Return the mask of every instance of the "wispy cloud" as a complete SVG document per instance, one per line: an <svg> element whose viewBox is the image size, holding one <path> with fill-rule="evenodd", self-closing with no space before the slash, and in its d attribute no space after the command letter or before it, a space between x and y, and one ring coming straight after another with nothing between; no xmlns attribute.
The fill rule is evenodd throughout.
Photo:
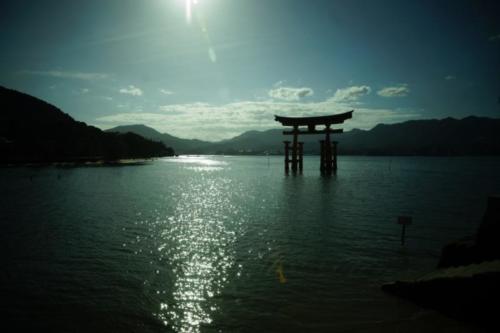
<svg viewBox="0 0 500 333"><path fill-rule="evenodd" d="M30 75L45 76L59 78L67 79L88 80L101 80L109 78L109 74L99 73L78 72L62 71L57 70L45 71L36 71L24 70L19 73Z"/></svg>
<svg viewBox="0 0 500 333"><path fill-rule="evenodd" d="M277 87L271 90L267 93L271 98L280 100L289 101L297 101L305 97L313 95L314 93L313 89L306 87L295 88L293 87Z"/></svg>
<svg viewBox="0 0 500 333"><path fill-rule="evenodd" d="M403 84L396 86L386 87L378 91L377 93L379 96L391 98L392 97L404 97L408 95L410 91L407 84Z"/></svg>
<svg viewBox="0 0 500 333"><path fill-rule="evenodd" d="M357 100L364 96L370 94L372 89L368 86L364 85L360 86L352 86L341 89L337 89L334 95L331 99L332 101L339 102L352 102Z"/></svg>
<svg viewBox="0 0 500 333"><path fill-rule="evenodd" d="M159 89L159 91L163 94L167 95L171 95L175 93L174 92L169 90L163 89Z"/></svg>
<svg viewBox="0 0 500 333"><path fill-rule="evenodd" d="M500 34L496 34L498 35L493 35L488 38L489 41L499 41L500 39Z"/></svg>
<svg viewBox="0 0 500 333"><path fill-rule="evenodd" d="M145 124L163 132L181 137L214 140L226 139L238 135L247 130L264 130L279 127L279 124L274 121L274 114L293 116L318 116L344 112L352 109L352 105L344 101L340 103L331 99L323 101L306 103L268 100L269 101L244 101L220 105L204 103L174 104L159 106L155 112L142 112L120 113L96 119L97 125L104 127L109 127L126 124ZM359 128L368 129L379 123L392 123L420 117L419 112L411 110L381 108L355 107L354 118L345 123L344 129Z"/></svg>
<svg viewBox="0 0 500 333"><path fill-rule="evenodd" d="M128 87L120 89L119 92L123 94L126 94L134 96L141 96L143 95L143 91L139 88L134 86L135 85L129 85Z"/></svg>
<svg viewBox="0 0 500 333"><path fill-rule="evenodd" d="M82 88L80 89L76 89L72 90L72 93L76 95L85 95L89 93L90 91L90 89L86 88Z"/></svg>
<svg viewBox="0 0 500 333"><path fill-rule="evenodd" d="M456 78L456 76L452 75L447 75L445 78L445 80L455 80Z"/></svg>

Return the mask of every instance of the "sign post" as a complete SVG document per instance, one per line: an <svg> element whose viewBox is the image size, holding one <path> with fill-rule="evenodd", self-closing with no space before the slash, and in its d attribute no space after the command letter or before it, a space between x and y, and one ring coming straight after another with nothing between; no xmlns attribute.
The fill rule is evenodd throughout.
<svg viewBox="0 0 500 333"><path fill-rule="evenodd" d="M405 238L406 226L412 224L412 217L410 216L399 216L398 219L398 224L402 225L401 242L402 247L405 243Z"/></svg>

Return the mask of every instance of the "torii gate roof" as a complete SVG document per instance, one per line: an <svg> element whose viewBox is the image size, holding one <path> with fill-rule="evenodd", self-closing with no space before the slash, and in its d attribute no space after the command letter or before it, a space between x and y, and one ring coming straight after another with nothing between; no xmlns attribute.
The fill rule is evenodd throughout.
<svg viewBox="0 0 500 333"><path fill-rule="evenodd" d="M342 123L347 119L352 118L352 114L355 110L351 110L351 111L339 114L330 115L326 116L308 117L287 117L279 116L275 115L275 120L279 122L284 126L298 126L321 125L325 125L338 124Z"/></svg>

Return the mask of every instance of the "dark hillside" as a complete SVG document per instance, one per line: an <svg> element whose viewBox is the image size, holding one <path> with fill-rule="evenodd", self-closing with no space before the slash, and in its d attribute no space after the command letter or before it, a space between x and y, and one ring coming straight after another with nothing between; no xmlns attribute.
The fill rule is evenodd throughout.
<svg viewBox="0 0 500 333"><path fill-rule="evenodd" d="M6 163L29 162L83 161L87 160L137 158L144 158L173 155L173 150L166 147L163 143L150 141L136 134L128 134L106 133L97 128L78 122L54 106L32 96L12 90L0 87L0 162Z"/></svg>

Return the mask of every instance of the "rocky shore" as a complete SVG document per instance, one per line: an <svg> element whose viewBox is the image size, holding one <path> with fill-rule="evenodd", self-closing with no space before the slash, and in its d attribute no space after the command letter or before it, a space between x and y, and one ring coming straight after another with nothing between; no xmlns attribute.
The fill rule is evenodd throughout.
<svg viewBox="0 0 500 333"><path fill-rule="evenodd" d="M399 281L383 285L381 290L411 300L422 306L435 309L445 314L460 320L486 325L496 321L498 312L498 301L500 297L500 196L490 196L488 200L488 206L476 235L470 238L460 240L449 244L444 247L436 270L413 280Z"/></svg>

